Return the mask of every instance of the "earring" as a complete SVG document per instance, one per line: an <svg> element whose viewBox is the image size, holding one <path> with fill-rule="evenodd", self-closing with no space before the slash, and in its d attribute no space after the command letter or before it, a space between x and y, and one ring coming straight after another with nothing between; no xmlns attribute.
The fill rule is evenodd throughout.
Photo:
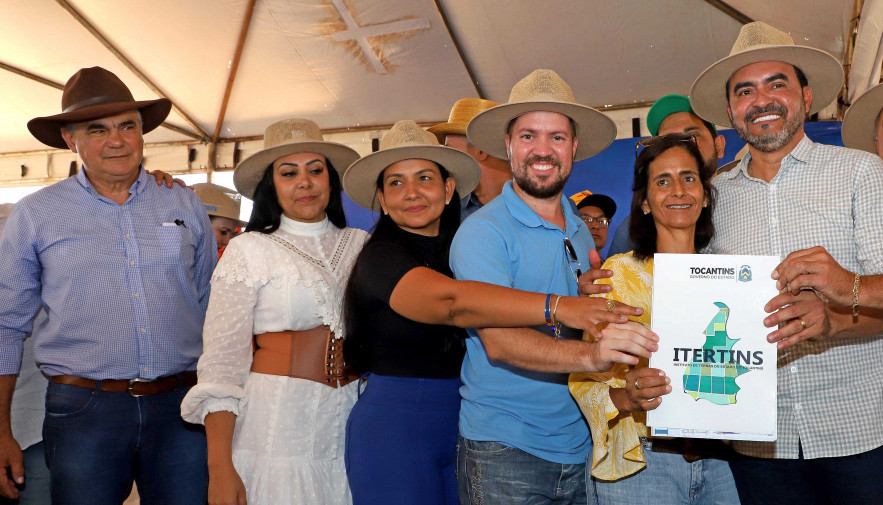
<svg viewBox="0 0 883 505"><path fill-rule="evenodd" d="M388 211L386 209L382 209L383 214L385 215L389 215Z"/></svg>
<svg viewBox="0 0 883 505"><path fill-rule="evenodd" d="M702 207L705 208L707 208L708 204L708 202L704 202Z"/></svg>
<svg viewBox="0 0 883 505"><path fill-rule="evenodd" d="M650 213L650 211L646 210L644 210L643 213L645 215L649 215Z"/></svg>

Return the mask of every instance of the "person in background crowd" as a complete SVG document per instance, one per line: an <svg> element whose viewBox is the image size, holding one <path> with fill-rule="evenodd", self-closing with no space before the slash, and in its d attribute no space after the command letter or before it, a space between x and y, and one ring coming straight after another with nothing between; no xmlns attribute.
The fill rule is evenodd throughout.
<svg viewBox="0 0 883 505"><path fill-rule="evenodd" d="M205 424L208 440L209 504L286 505L290 504L341 505L352 503L343 461L345 421L356 399L356 385L343 362L341 345L346 332L341 315L342 296L352 265L368 235L363 231L346 227L339 171L358 158L357 152L346 146L324 140L316 122L297 118L276 122L265 129L264 148L240 163L233 174L237 191L255 202L246 232L232 239L214 274L204 333L205 347L199 362L199 381L182 403L182 415L187 421Z"/></svg>
<svg viewBox="0 0 883 505"><path fill-rule="evenodd" d="M732 474L726 460L730 451L722 442L713 440L649 438L645 411L655 409L672 390L671 380L660 370L650 368L643 359L637 368L617 365L608 373L570 375L570 389L589 423L594 443L592 457L588 460L599 505L650 503L662 505L693 504L738 505L739 501ZM630 227L631 237L636 246L635 251L610 257L603 267L614 272L613 277L598 282L612 284L613 290L605 298L643 308L643 313L635 320L650 327L654 253L694 254L708 244L714 232L712 217L715 205L715 195L711 188L709 171L703 170L704 160L693 135L675 133L643 140L645 147L635 163Z"/></svg>
<svg viewBox="0 0 883 505"><path fill-rule="evenodd" d="M528 293L482 283L453 281L448 263L449 245L460 222L457 187L470 192L481 177L477 163L464 153L437 144L435 137L412 121L399 121L381 138L380 150L354 163L344 175L343 185L351 199L367 209L383 211L374 232L357 260L346 294L347 325L352 329L345 344L346 359L361 372L368 372L365 388L351 414L347 427L347 469L355 505L458 504L455 470L461 360L464 352L462 326L520 326L548 322L593 330L597 321L624 321L620 314L637 314L631 307L619 306L608 312L605 303L588 297L560 297L542 293ZM590 369L606 368L609 360L629 360L621 351L648 356L649 339L626 330L611 331L599 345L589 345L583 366Z"/></svg>
<svg viewBox="0 0 883 505"><path fill-rule="evenodd" d="M477 187L471 192L465 195L461 201L461 221L466 218L500 194L504 184L512 178L511 170L506 160L489 155L468 142L466 135L466 129L469 122L475 115L498 105L497 102L476 98L464 98L455 103L450 113L448 122L436 125L426 129L437 136L439 144L454 148L471 156L479 164L481 171L481 177Z"/></svg>
<svg viewBox="0 0 883 505"><path fill-rule="evenodd" d="M244 228L247 224L239 219L240 213L240 195L233 191L218 185L207 183L194 184L192 188L200 198L211 222L219 252L219 257L223 254L223 250L235 234L238 228Z"/></svg>
<svg viewBox="0 0 883 505"><path fill-rule="evenodd" d="M0 272L14 273L0 278L0 494L15 496L14 484L23 482L20 450L8 427L9 402L21 361L22 341L31 330L34 317L42 305L48 318L34 330L36 360L49 380L43 431L53 504L121 504L136 481L143 503L188 504L204 502L207 488L206 444L203 430L180 419L180 400L196 380L196 362L202 350L201 331L217 252L209 219L195 193L181 187L161 188L142 168L144 134L159 126L170 112L170 100L135 101L125 84L114 74L100 67L80 69L64 86L61 114L32 119L27 126L36 139L55 148L70 148L82 161L81 172L24 198L13 208L0 241Z"/></svg>
<svg viewBox="0 0 883 505"><path fill-rule="evenodd" d="M23 470L27 478L23 485L17 485L18 499L0 498L0 505L51 505L49 471L46 465L41 429L45 411L44 405L47 381L38 368L34 359L34 336L28 336L23 343L21 367L12 397L11 412L11 424L12 436L21 448L23 457ZM5 226L6 219L14 204L10 203L0 204L0 237ZM40 311L33 325L38 328L46 318L45 312Z"/></svg>
<svg viewBox="0 0 883 505"><path fill-rule="evenodd" d="M740 455L730 462L742 503L813 504L876 502L883 493L883 483L876 469L883 465L883 433L879 428L879 414L883 409L883 396L869 393L883 389L878 357L883 351L881 315L859 306L861 276L883 274L883 163L877 155L813 142L804 133L804 119L835 100L843 85L843 68L837 59L819 49L796 45L788 34L759 21L743 26L729 56L708 67L693 84L690 102L698 115L716 124L731 124L751 148L736 168L713 179L719 202L713 218L716 232L709 246L712 253L786 256L811 246L823 247L838 266L852 273L842 288L850 293L848 306L827 305L812 291L791 289L775 297L765 307L770 314L763 323L773 330L766 339L779 347L777 437L775 442L733 441L733 446ZM844 387L843 377L856 378Z"/></svg>
<svg viewBox="0 0 883 505"><path fill-rule="evenodd" d="M704 160L703 170L707 172L709 177L718 169L718 161L723 157L726 144L724 136L719 134L713 124L698 117L691 107L689 97L676 94L670 94L659 98L650 109L647 116L647 126L651 136L659 136L674 133L688 133L696 135L697 143ZM629 239L629 217L627 216L615 231L608 252L609 256L628 252L634 250L634 244Z"/></svg>
<svg viewBox="0 0 883 505"><path fill-rule="evenodd" d="M586 190L571 196L571 200L576 204L579 216L588 227L593 240L595 249L600 253L607 241L608 228L617 208L615 201L607 195L599 194L594 194Z"/></svg>

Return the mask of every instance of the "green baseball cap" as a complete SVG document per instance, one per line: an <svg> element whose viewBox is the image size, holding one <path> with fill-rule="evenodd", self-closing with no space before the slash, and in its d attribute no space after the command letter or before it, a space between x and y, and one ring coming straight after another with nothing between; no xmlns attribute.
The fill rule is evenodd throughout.
<svg viewBox="0 0 883 505"><path fill-rule="evenodd" d="M671 114L678 112L689 112L695 114L691 106L689 97L677 94L669 94L658 99L653 105L648 112L647 119L647 126L652 136L657 136L659 127L662 121ZM716 135L716 128L712 124L712 135Z"/></svg>

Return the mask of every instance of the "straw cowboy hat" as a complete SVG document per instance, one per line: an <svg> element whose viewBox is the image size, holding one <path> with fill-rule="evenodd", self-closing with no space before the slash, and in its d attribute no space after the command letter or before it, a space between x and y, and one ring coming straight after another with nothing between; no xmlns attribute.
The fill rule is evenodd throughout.
<svg viewBox="0 0 883 505"><path fill-rule="evenodd" d="M379 175L389 166L400 161L410 159L425 159L443 166L455 180L457 192L464 195L473 191L478 184L481 174L479 165L471 156L455 149L439 145L435 135L423 129L412 120L403 120L395 123L392 128L383 135L380 142L379 150L356 161L346 171L342 180L343 187L349 198L362 207L371 210L380 211L381 207L376 197L376 183Z"/></svg>
<svg viewBox="0 0 883 505"><path fill-rule="evenodd" d="M801 69L806 76L813 95L810 114L818 112L824 108L836 98L842 87L844 76L843 68L837 59L828 53L811 47L795 45L793 40L788 34L762 22L753 22L743 26L729 55L713 64L700 74L693 84L690 94L691 104L696 114L702 118L715 124L728 126L732 124L727 114L728 98L724 85L736 71L749 64L767 61L779 61L793 65Z"/></svg>
<svg viewBox="0 0 883 505"><path fill-rule="evenodd" d="M578 147L574 161L586 159L601 152L609 146L616 136L616 127L614 122L602 113L590 107L576 103L572 90L558 74L551 70L539 69L526 76L513 87L508 102L478 114L468 125L467 134L469 142L488 154L503 159L508 159L505 141L506 130L511 120L526 113L537 111L547 111L561 113L574 121L579 139Z"/></svg>
<svg viewBox="0 0 883 505"><path fill-rule="evenodd" d="M443 145L445 140L445 136L449 134L460 135L466 136L467 126L471 119L481 112L500 105L499 103L478 98L464 98L456 102L452 108L449 117L448 122L439 124L431 127L426 130L436 135L439 143Z"/></svg>
<svg viewBox="0 0 883 505"><path fill-rule="evenodd" d="M299 153L315 153L324 156L339 175L360 156L354 149L342 144L325 141L317 124L309 119L295 118L280 121L272 124L266 128L264 138L264 148L241 162L234 171L234 184L239 193L252 200L256 189L268 166L281 157Z"/></svg>
<svg viewBox="0 0 883 505"><path fill-rule="evenodd" d="M730 171L735 168L749 151L749 145L747 144L738 151L733 160L720 166L715 172L712 176L712 179L722 174Z"/></svg>
<svg viewBox="0 0 883 505"><path fill-rule="evenodd" d="M876 132L877 119L883 107L883 85L878 84L861 95L847 110L843 118L841 134L844 146L869 152L877 155L876 145L874 139Z"/></svg>
<svg viewBox="0 0 883 505"><path fill-rule="evenodd" d="M237 227L244 227L248 224L240 219L241 196L228 188L209 183L200 183L190 186L201 200L205 209L209 216L215 216L232 219L237 222Z"/></svg>
<svg viewBox="0 0 883 505"><path fill-rule="evenodd" d="M59 131L67 123L74 123L102 118L133 110L140 110L142 121L142 133L148 133L163 123L171 110L171 101L166 98L143 101L135 101L129 89L115 74L101 67L82 68L68 80L64 87L61 104L62 114L35 118L29 121L27 125L32 135L43 143L52 147L64 149L68 147Z"/></svg>

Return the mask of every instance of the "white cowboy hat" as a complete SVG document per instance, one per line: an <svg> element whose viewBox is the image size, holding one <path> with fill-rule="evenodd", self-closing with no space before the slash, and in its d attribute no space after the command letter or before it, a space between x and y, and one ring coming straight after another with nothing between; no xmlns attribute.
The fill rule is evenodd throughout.
<svg viewBox="0 0 883 505"><path fill-rule="evenodd" d="M877 153L875 140L877 120L883 106L883 85L878 84L865 92L853 102L844 115L841 133L844 145L847 147L866 151L876 155Z"/></svg>
<svg viewBox="0 0 883 505"><path fill-rule="evenodd" d="M268 166L280 158L291 154L304 153L314 153L323 155L339 175L360 156L354 149L342 144L325 141L317 124L311 120L299 118L281 120L266 127L264 138L264 148L238 164L234 172L234 184L239 193L253 200L255 191Z"/></svg>
<svg viewBox="0 0 883 505"><path fill-rule="evenodd" d="M574 161L579 161L595 155L606 149L615 138L617 130L614 122L602 113L590 107L576 103L572 90L558 74L551 70L540 69L534 71L516 84L510 93L509 102L490 109L479 114L468 123L467 134L469 142L488 154L503 159L508 159L505 141L506 130L512 119L527 113L537 111L558 112L568 117L575 123L579 142Z"/></svg>
<svg viewBox="0 0 883 505"><path fill-rule="evenodd" d="M472 192L478 184L481 174L479 165L471 156L455 149L440 145L435 135L425 130L411 120L397 121L381 138L379 150L356 161L346 170L342 179L343 187L349 198L362 207L370 210L379 211L380 205L376 195L378 176L389 166L399 161L410 159L425 159L443 166L456 181L456 189L462 196Z"/></svg>
<svg viewBox="0 0 883 505"><path fill-rule="evenodd" d="M736 71L749 64L767 61L779 61L799 67L807 78L808 84L812 90L813 98L810 115L823 109L835 99L842 88L844 77L843 67L838 60L825 51L805 46L796 45L790 35L762 22L753 22L743 26L728 56L711 65L699 75L693 84L690 93L690 101L694 111L700 117L715 124L728 126L732 124L727 113L728 99L725 84Z"/></svg>
<svg viewBox="0 0 883 505"><path fill-rule="evenodd" d="M217 216L231 219L237 222L237 227L244 227L248 224L240 220L241 196L234 191L218 185L210 183L200 183L190 186L199 197L205 209L209 216Z"/></svg>

